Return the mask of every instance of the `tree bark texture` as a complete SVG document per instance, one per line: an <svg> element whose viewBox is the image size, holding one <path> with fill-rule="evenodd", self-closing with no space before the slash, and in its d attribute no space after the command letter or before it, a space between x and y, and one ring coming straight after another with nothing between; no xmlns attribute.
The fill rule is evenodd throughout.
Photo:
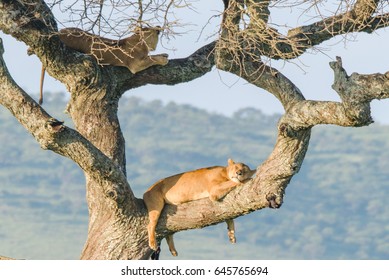
<svg viewBox="0 0 389 280"><path fill-rule="evenodd" d="M38 56L48 73L66 85L71 96L67 109L75 125L74 130L52 117L12 80L2 57L4 51L1 43L0 72L0 101L32 135L42 147L69 158L78 164L85 174L89 221L88 236L80 259L148 259L152 252L148 247L147 230L148 216L143 200L135 197L127 180L125 144L117 115L119 100L125 91L149 84L164 84L173 85L193 80L206 74L216 65L219 69L233 73L274 95L284 105L285 113L278 123L278 137L273 151L265 162L258 164L255 178L230 192L222 201L214 202L204 199L175 206L166 206L160 218L157 229L158 238L162 239L168 234L184 230L208 226L267 207L277 208L282 205L285 189L292 178L299 170L307 150L312 126L320 124L333 124L343 126L362 126L372 123L369 105L372 99L389 98L389 73L365 75L356 74L348 75L344 69L340 58L330 64L334 72L334 89L341 98L341 102L315 101L306 100L300 90L286 77L277 70L252 57L265 56L276 59L287 59L299 56L306 50L336 35L352 31L369 31L387 26L389 21L387 15L373 15L379 1L361 0L349 11L306 26L295 28L285 37L266 27L269 16L268 1L223 1L226 6L220 39L201 48L188 57L170 60L166 66L154 66L134 75L124 68L108 66L100 67L93 58L65 47L56 35L58 31L56 22L50 10L44 1L0 1L0 29L28 45L31 52ZM239 27L240 17L238 11L243 4L253 18L257 15L256 25L247 27L262 33L254 45L239 39L243 34ZM235 50L231 51L231 38L239 38L235 42ZM250 58L242 55L246 53L254 54Z"/></svg>

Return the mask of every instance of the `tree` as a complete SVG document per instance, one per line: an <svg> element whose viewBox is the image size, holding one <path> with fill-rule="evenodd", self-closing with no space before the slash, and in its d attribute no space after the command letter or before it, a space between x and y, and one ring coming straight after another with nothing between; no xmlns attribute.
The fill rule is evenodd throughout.
<svg viewBox="0 0 389 280"><path fill-rule="evenodd" d="M214 66L221 70L230 72L273 95L282 103L285 112L278 124L278 137L273 151L265 162L258 165L255 179L229 193L221 202L214 203L207 199L195 201L176 206L166 206L161 216L157 229L158 238L162 239L168 234L189 229L200 228L225 221L266 207L277 208L282 205L285 189L292 178L299 170L308 147L311 128L319 124L330 124L355 127L368 125L373 122L370 113L370 101L389 97L389 73L363 75L355 73L349 76L343 66L340 58L330 64L334 72L333 88L340 96L341 102L305 100L302 92L281 72L265 63L267 59L288 60L301 56L304 52L335 36L356 32L370 32L389 26L389 13L385 13L386 1L361 0L341 1L330 15L324 16L321 12L322 1L288 1L224 0L220 31L216 40L202 47L186 58L172 59L164 66L154 66L133 75L124 67L100 66L94 58L65 47L60 41L58 35L58 23L53 13L55 7L61 6L64 1L52 1L51 6L40 0L0 1L0 27L2 31L22 41L30 47L30 52L38 56L48 73L66 85L70 95L67 110L75 125L75 129L71 129L51 116L14 82L7 70L4 60L0 59L1 102L35 138L43 149L47 149L69 158L79 165L85 174L89 220L88 236L81 255L81 259L148 259L153 251L148 247L147 230L148 216L143 200L135 197L127 179L124 147L125 143L117 116L118 102L124 92L148 84L165 84L172 85L190 81L207 74ZM177 4L187 4L187 1L124 1L114 1L113 11L125 6L133 12L134 17L127 20L125 26L163 22L162 27L169 31L174 30L174 21L169 19L169 12ZM71 12L80 16L79 23L86 29L106 32L121 30L123 18L112 24L109 12L104 14L105 1L84 1L77 7L79 1L70 1ZM307 6L318 10L320 18L307 25L290 28L286 34L281 34L270 22L271 8L276 5ZM5 51L1 45L1 55Z"/></svg>

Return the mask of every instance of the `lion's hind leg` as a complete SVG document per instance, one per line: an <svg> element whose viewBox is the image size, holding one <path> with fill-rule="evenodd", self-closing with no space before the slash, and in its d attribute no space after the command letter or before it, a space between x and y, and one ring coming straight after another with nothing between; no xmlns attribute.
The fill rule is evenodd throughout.
<svg viewBox="0 0 389 280"><path fill-rule="evenodd" d="M230 219L226 220L228 232L228 236L231 243L236 243L235 230L234 224L234 220L233 219Z"/></svg>
<svg viewBox="0 0 389 280"><path fill-rule="evenodd" d="M164 200L160 195L159 197L158 193L155 194L151 191L149 191L144 194L143 198L145 203L148 210L149 218L149 223L147 227L149 240L149 244L150 248L156 251L158 249L158 245L156 239L156 234L155 232L159 217L164 206Z"/></svg>
<svg viewBox="0 0 389 280"><path fill-rule="evenodd" d="M166 240L170 251L173 256L177 256L178 254L174 245L173 234L166 236Z"/></svg>

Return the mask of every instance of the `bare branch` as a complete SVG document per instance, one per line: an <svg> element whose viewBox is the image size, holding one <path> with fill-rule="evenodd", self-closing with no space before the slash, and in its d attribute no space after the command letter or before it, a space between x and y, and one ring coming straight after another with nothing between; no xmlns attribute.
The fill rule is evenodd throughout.
<svg viewBox="0 0 389 280"><path fill-rule="evenodd" d="M269 6L271 1L261 1L249 0L243 1L231 0L228 7L224 13L221 35L221 38L217 45L217 50L221 55L217 61L217 65L222 69L228 70L223 64L223 60L227 60L229 65L233 61L242 68L243 73L245 66L242 61L249 60L259 62L263 61L262 57L267 57L273 59L292 59L300 56L307 50L338 35L356 32L366 32L370 33L377 29L385 27L389 25L389 14L381 14L377 10L381 1L375 0L357 0L353 6L347 0L345 5L350 4L351 6L344 12L327 17L322 16L321 20L312 24L291 29L286 36L280 33L269 25L268 21L269 17Z"/></svg>
<svg viewBox="0 0 389 280"><path fill-rule="evenodd" d="M68 20L60 22L66 27L77 27L90 32L103 36L107 34L114 35L118 37L124 37L137 27L145 26L154 27L158 25L171 34L173 28L183 24L175 18L174 13L177 9L181 9L185 7L190 7L190 0L162 0L158 1L152 0L134 0L98 1L84 0L86 1L69 1L57 0L52 2L51 8L59 9Z"/></svg>
<svg viewBox="0 0 389 280"><path fill-rule="evenodd" d="M355 32L364 32L371 33L377 29L389 26L389 14L385 14L373 16L377 8L378 1L366 0L360 0L355 5L353 9L342 14L329 17L309 25L299 27L289 30L288 35L288 40L295 43L298 48L300 53L304 52L307 49L317 45L338 35L340 35ZM284 44L283 48L288 48L288 46ZM273 58L282 58L280 55Z"/></svg>

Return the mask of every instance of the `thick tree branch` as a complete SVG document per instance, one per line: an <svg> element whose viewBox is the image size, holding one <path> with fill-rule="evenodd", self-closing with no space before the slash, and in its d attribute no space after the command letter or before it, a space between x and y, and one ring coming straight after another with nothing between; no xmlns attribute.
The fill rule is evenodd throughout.
<svg viewBox="0 0 389 280"><path fill-rule="evenodd" d="M254 25L258 28L262 27L263 28L267 28L265 27L268 22L270 14L269 6L272 2L269 0L247 0L246 3L248 11L248 15L249 15L251 20L250 25Z"/></svg>
<svg viewBox="0 0 389 280"><path fill-rule="evenodd" d="M127 69L116 67L114 73L118 80L118 87L120 87L122 92L138 87L149 84L160 85L162 84L167 85L173 85L191 81L204 75L210 71L214 65L214 48L217 42L212 42L202 47L188 57L179 59L171 59L167 65L163 66L157 66L151 67L134 75L130 75Z"/></svg>

